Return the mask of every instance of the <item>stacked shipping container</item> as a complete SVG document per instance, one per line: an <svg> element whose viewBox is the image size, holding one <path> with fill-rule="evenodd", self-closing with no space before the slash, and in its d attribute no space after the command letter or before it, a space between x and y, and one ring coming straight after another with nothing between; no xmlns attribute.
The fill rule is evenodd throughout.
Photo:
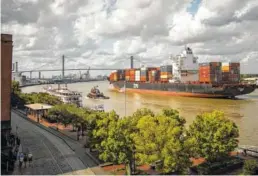
<svg viewBox="0 0 258 176"><path fill-rule="evenodd" d="M141 68L140 77L140 81L143 82L149 81L148 80L148 68L144 67L145 68Z"/></svg>
<svg viewBox="0 0 258 176"><path fill-rule="evenodd" d="M204 83L238 83L240 80L240 63L229 63L213 62L209 62L207 63L203 63L199 64L199 82ZM172 69L173 71L172 65L165 65L167 66L155 67L146 67L139 69L133 69L117 70L112 72L109 78L112 81L117 81L124 80L132 82L136 81L137 82L157 82L159 81L164 82L168 82L172 77ZM182 71L182 76L184 73L184 71ZM185 73L187 76L187 71Z"/></svg>
<svg viewBox="0 0 258 176"><path fill-rule="evenodd" d="M160 81L163 82L168 82L170 78L171 79L172 77L172 70L173 72L172 67L172 65L167 65L165 66L161 66L160 69Z"/></svg>
<svg viewBox="0 0 258 176"><path fill-rule="evenodd" d="M135 81L140 81L140 70L138 69L136 70L135 71Z"/></svg>
<svg viewBox="0 0 258 176"><path fill-rule="evenodd" d="M109 78L111 81L117 81L117 71L112 71L112 72Z"/></svg>
<svg viewBox="0 0 258 176"><path fill-rule="evenodd" d="M137 69L129 69L129 81L135 81L135 70Z"/></svg>
<svg viewBox="0 0 258 176"><path fill-rule="evenodd" d="M222 79L221 66L221 62L209 62L207 63L203 63L199 64L199 81L202 83L220 83Z"/></svg>
<svg viewBox="0 0 258 176"><path fill-rule="evenodd" d="M159 81L160 74L160 70L157 68L149 68L148 71L148 76L149 80L147 81L151 82L155 82Z"/></svg>
<svg viewBox="0 0 258 176"><path fill-rule="evenodd" d="M130 80L130 70L126 69L125 72L125 80L128 81Z"/></svg>
<svg viewBox="0 0 258 176"><path fill-rule="evenodd" d="M117 70L117 80L125 80L125 70Z"/></svg>
<svg viewBox="0 0 258 176"><path fill-rule="evenodd" d="M222 82L225 83L238 83L240 80L240 63L222 63Z"/></svg>

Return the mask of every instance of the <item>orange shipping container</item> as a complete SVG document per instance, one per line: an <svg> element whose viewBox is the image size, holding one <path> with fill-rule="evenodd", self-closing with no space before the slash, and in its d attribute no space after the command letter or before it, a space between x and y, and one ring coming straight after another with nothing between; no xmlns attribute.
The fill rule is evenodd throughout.
<svg viewBox="0 0 258 176"><path fill-rule="evenodd" d="M230 67L228 66L222 66L222 71L225 72L229 72L230 71Z"/></svg>
<svg viewBox="0 0 258 176"><path fill-rule="evenodd" d="M126 76L130 76L130 70L126 69L128 70L125 70L125 74Z"/></svg>
<svg viewBox="0 0 258 176"><path fill-rule="evenodd" d="M168 79L166 78L161 78L160 81L163 82L168 82Z"/></svg>
<svg viewBox="0 0 258 176"><path fill-rule="evenodd" d="M147 81L146 76L140 76L140 81L144 82Z"/></svg>

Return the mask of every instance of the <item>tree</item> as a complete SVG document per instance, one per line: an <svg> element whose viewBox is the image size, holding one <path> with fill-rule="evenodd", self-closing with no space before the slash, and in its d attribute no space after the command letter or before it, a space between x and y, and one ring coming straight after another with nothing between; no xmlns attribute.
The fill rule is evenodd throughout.
<svg viewBox="0 0 258 176"><path fill-rule="evenodd" d="M102 149L102 153L100 154L100 158L105 161L110 161L117 164L125 164L127 173L129 175L131 175L133 169L134 155L134 142L132 137L132 133L131 118L125 117L125 118L117 120L110 121L108 125L108 132L107 137L102 140L101 145Z"/></svg>
<svg viewBox="0 0 258 176"><path fill-rule="evenodd" d="M256 160L254 159L250 159L252 160L245 160L243 168L243 174L246 175L253 175L257 174L258 170L258 164Z"/></svg>
<svg viewBox="0 0 258 176"><path fill-rule="evenodd" d="M12 93L16 94L17 95L21 93L21 88L20 90L19 82L17 81L12 81L11 89Z"/></svg>
<svg viewBox="0 0 258 176"><path fill-rule="evenodd" d="M16 81L12 81L11 90L11 104L14 108L14 106L19 106L24 104L24 100L22 99L21 98L21 90L19 84L20 83Z"/></svg>
<svg viewBox="0 0 258 176"><path fill-rule="evenodd" d="M186 169L190 166L189 151L186 145L185 129L184 124L185 120L183 118L179 117L179 113L177 111L170 109L164 109L160 114L153 116L150 115L144 116L138 121L137 127L140 131L137 133L135 133L134 137L136 148L136 154L138 162L142 164L152 164L158 161L160 161L156 168L164 173L177 172L184 173Z"/></svg>
<svg viewBox="0 0 258 176"><path fill-rule="evenodd" d="M116 111L113 111L109 112L99 112L96 114L97 116L95 129L93 129L93 136L95 143L96 141L95 145L96 149L101 153L102 153L104 149L102 143L108 136L109 128L110 123L112 123L116 122L119 118L119 116L114 112Z"/></svg>
<svg viewBox="0 0 258 176"><path fill-rule="evenodd" d="M239 132L237 127L235 123L226 118L222 112L218 111L214 111L210 113L205 113L197 116L194 122L191 124L187 133L189 140L194 141L195 145L193 149L195 157L204 157L207 162L212 162L220 159L224 157L228 156L229 152L233 151L238 145L238 140Z"/></svg>

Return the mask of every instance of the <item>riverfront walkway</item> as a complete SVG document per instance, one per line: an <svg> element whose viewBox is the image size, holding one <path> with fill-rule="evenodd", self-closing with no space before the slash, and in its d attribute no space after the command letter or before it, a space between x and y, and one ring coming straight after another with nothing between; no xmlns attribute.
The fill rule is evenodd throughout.
<svg viewBox="0 0 258 176"><path fill-rule="evenodd" d="M81 144L83 148L85 146L87 139L87 133L85 130L84 134L85 134L84 136L80 135L79 140L77 140L77 133L76 131L72 131L72 125L68 125L65 127L64 125L55 123L50 123L46 120L44 118L40 118L39 122L40 124L50 128L56 131L58 126L58 132L64 135L65 135L70 138L70 139L75 141ZM89 149L85 149L85 151L89 154L87 155L92 155L92 159L94 159L97 163L101 163L101 161L97 159L98 157L96 153L92 152L89 151ZM27 117L36 122L37 122L38 119L36 117L32 115L28 115Z"/></svg>
<svg viewBox="0 0 258 176"><path fill-rule="evenodd" d="M25 117L17 113L12 112L12 127L14 130L18 126L17 132L18 136L21 140L21 145L19 149L20 152L31 152L33 155L33 160L32 164L29 168L27 163L26 169L23 165L20 169L18 166L18 162L16 162L16 166L13 175L51 175L64 174L95 175L99 175L108 174L103 171L93 159L86 154L84 149L77 143L75 143L68 139L65 140L53 132L49 131L51 129L45 129L37 124L25 119Z"/></svg>

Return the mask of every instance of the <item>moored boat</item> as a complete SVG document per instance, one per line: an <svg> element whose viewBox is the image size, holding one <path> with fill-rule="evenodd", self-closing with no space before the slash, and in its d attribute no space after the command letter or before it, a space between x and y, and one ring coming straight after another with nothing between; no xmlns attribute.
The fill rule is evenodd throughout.
<svg viewBox="0 0 258 176"><path fill-rule="evenodd" d="M63 86L62 87L59 83L57 88L53 88L51 85L46 87L43 87L44 91L49 94L58 97L63 103L68 104L74 104L78 106L78 107L82 107L82 92L72 91L67 88L67 85Z"/></svg>

